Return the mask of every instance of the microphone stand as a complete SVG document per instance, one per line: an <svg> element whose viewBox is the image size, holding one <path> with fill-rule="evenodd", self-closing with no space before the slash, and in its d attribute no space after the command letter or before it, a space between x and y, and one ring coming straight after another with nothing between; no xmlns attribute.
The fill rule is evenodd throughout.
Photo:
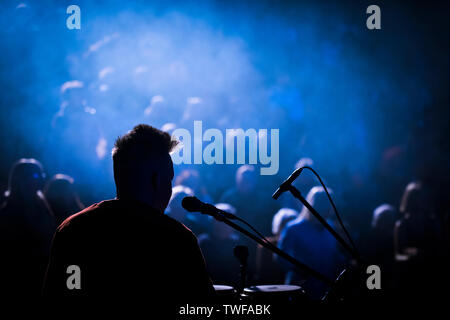
<svg viewBox="0 0 450 320"><path fill-rule="evenodd" d="M247 268L248 264L247 260L249 255L248 247L239 245L235 247L233 251L235 256L238 260L240 265L240 284L238 288L239 293L242 293L244 289L246 286Z"/></svg>
<svg viewBox="0 0 450 320"><path fill-rule="evenodd" d="M357 261L358 265L356 269L350 268L345 268L338 277L331 288L322 299L323 302L334 303L342 300L343 299L355 297L361 298L361 297L368 293L362 290L362 267L368 265L361 258L357 251L348 245L348 244L305 199L301 194L301 192L291 184L283 186L287 192L288 191L305 206L334 237L350 254L353 258Z"/></svg>
<svg viewBox="0 0 450 320"><path fill-rule="evenodd" d="M247 230L226 218L224 215L217 212L210 212L209 214L213 216L217 220L223 222L232 228L252 239L262 246L288 261L299 269L320 280L326 284L332 287L334 285L334 281L331 280L327 277L306 265L299 261L276 246L270 243L264 241Z"/></svg>

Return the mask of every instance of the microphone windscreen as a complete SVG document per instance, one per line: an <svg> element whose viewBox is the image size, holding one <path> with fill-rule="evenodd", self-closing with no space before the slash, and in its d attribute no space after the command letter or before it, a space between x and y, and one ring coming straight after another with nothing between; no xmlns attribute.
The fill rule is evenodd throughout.
<svg viewBox="0 0 450 320"><path fill-rule="evenodd" d="M183 208L189 212L200 212L203 204L197 197L193 196L188 196L183 198L182 203L181 203Z"/></svg>

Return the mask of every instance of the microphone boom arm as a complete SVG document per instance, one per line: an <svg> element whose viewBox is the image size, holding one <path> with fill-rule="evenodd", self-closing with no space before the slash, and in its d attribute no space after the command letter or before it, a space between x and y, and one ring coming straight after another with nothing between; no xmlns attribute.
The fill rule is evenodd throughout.
<svg viewBox="0 0 450 320"><path fill-rule="evenodd" d="M212 212L207 214L209 214L215 218L215 219L224 223L255 241L259 244L286 260L301 270L318 279L322 281L329 286L333 286L334 282L327 277L306 265L301 262L282 250L270 243L264 241L247 230L226 218L224 215L218 212Z"/></svg>

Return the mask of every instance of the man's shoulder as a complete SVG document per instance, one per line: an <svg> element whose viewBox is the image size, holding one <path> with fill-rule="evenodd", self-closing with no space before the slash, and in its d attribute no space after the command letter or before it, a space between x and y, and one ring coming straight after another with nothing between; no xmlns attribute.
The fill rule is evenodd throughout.
<svg viewBox="0 0 450 320"><path fill-rule="evenodd" d="M108 207L113 207L113 200L105 200L94 204L86 208L79 212L72 215L66 219L58 226L57 230L58 232L70 229L75 228L86 223L98 214L98 212Z"/></svg>
<svg viewBox="0 0 450 320"><path fill-rule="evenodd" d="M154 227L159 226L182 235L188 236L193 235L192 231L183 224L165 214L152 213L148 212L140 212L141 210L131 207L125 206L117 200L105 200L90 206L64 220L58 228L58 231L64 231L76 229L79 227L84 227L87 225L95 225L99 223L106 226L110 220L110 223L115 224L118 220L124 222L130 220L134 221L139 220L138 224L144 225L148 223L152 224ZM118 214L113 214L117 212Z"/></svg>
<svg viewBox="0 0 450 320"><path fill-rule="evenodd" d="M163 214L161 218L164 220L166 225L173 231L178 233L183 236L196 238L193 232L187 227L182 223L167 215L168 214Z"/></svg>

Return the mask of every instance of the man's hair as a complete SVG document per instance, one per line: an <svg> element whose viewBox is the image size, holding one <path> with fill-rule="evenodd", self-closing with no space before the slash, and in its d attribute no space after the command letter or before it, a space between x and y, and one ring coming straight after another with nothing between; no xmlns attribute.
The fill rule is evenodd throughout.
<svg viewBox="0 0 450 320"><path fill-rule="evenodd" d="M114 177L118 190L120 185L126 188L131 186L135 180L139 177L141 165L146 163L149 164L149 161L160 159L160 157L169 154L177 146L178 141L171 138L169 134L151 126L144 124L139 124L126 134L116 139L112 154L114 169Z"/></svg>

